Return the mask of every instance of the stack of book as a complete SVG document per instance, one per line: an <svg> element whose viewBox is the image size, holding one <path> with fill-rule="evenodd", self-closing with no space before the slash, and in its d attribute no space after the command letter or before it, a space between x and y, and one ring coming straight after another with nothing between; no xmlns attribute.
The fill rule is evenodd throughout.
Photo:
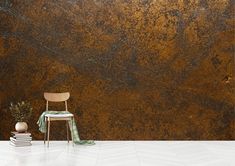
<svg viewBox="0 0 235 166"><path fill-rule="evenodd" d="M11 132L12 137L11 135L10 140L10 144L17 147L26 146L28 146L32 145L31 142L32 140L31 133L26 132L26 133Z"/></svg>

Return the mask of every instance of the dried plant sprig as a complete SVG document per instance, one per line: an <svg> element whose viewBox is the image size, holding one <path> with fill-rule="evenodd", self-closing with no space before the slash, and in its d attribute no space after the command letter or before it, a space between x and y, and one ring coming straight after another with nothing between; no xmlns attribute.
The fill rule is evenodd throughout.
<svg viewBox="0 0 235 166"><path fill-rule="evenodd" d="M15 119L16 122L27 122L31 116L32 114L32 110L33 110L30 104L30 102L26 101L21 101L16 104L12 103L10 103L10 107L9 108L12 115Z"/></svg>

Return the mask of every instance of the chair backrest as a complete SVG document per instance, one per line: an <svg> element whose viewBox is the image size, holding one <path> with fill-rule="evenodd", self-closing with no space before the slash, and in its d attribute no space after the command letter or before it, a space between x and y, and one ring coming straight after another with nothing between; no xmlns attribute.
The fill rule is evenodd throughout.
<svg viewBox="0 0 235 166"><path fill-rule="evenodd" d="M48 111L48 102L65 102L65 108L67 112L67 100L69 99L70 95L70 93L69 92L59 93L53 93L45 92L44 94L44 98L45 98L47 102L46 103L46 111Z"/></svg>

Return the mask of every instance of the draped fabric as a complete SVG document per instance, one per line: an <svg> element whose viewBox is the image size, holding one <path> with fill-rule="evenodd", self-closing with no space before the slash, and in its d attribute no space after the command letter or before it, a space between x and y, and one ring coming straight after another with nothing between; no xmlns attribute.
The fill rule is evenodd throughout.
<svg viewBox="0 0 235 166"><path fill-rule="evenodd" d="M69 122L69 126L73 140L75 144L84 145L93 145L95 144L93 140L80 140L79 134L77 128L76 123L74 119L75 118L71 118L71 120ZM39 127L40 132L45 133L46 133L46 127L47 129L45 118L46 115L49 114L59 115L60 114L71 114L70 112L66 111L46 111L42 113L39 118L37 122L37 123Z"/></svg>

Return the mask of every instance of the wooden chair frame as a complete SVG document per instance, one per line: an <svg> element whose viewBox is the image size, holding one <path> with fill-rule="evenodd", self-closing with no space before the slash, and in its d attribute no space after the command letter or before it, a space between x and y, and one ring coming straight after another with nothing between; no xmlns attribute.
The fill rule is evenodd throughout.
<svg viewBox="0 0 235 166"><path fill-rule="evenodd" d="M70 120L73 124L74 116L64 117L49 117L45 116L45 120L47 128L46 133L44 135L44 145L46 142L46 137L47 139L47 147L49 147L50 129L51 121L66 121L67 138L68 144L69 142L69 122ZM61 93L50 93L46 92L44 93L44 97L46 100L46 111L48 111L49 103L50 102L64 102L65 104L65 111L68 111L67 102L70 96L70 94L69 92ZM71 136L73 145L74 145L73 136L71 132Z"/></svg>

